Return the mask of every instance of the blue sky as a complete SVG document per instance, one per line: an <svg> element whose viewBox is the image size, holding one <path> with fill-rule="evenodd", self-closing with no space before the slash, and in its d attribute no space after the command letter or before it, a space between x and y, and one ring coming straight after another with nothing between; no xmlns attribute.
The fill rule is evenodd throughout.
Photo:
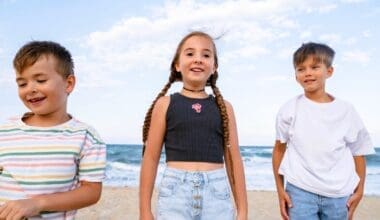
<svg viewBox="0 0 380 220"><path fill-rule="evenodd" d="M147 108L168 79L170 62L177 44L183 36L192 30L203 30L214 36L224 35L216 41L220 62L218 84L225 98L233 104L237 120L240 143L244 145L272 145L274 141L274 120L279 107L285 102L303 91L295 81L292 63L292 52L304 42L315 41L329 44L336 52L334 76L327 81L327 92L352 103L360 114L372 137L375 146L380 146L380 86L379 49L380 29L380 2L376 0L325 0L215 1L196 1L192 0L174 1L145 0L141 1L68 0L62 1L34 0L0 0L0 95L2 102L0 106L0 122L11 116L22 114L26 109L18 99L12 60L19 47L31 40L48 40L57 41L70 50L74 58L77 83L75 90L69 98L69 112L76 117L94 126L108 143L140 144L142 123ZM169 92L178 91L182 85L176 84Z"/></svg>

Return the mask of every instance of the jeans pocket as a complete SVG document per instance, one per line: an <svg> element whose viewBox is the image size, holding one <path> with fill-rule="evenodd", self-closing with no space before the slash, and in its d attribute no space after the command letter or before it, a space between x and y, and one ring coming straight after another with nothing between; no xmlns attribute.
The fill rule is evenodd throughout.
<svg viewBox="0 0 380 220"><path fill-rule="evenodd" d="M173 195L178 187L181 181L178 177L174 176L164 175L160 184L158 197L159 196L162 197L169 197Z"/></svg>
<svg viewBox="0 0 380 220"><path fill-rule="evenodd" d="M215 180L210 183L211 187L211 190L212 194L215 198L223 200L228 199L231 197L230 192L230 188L226 178L220 178L222 179Z"/></svg>

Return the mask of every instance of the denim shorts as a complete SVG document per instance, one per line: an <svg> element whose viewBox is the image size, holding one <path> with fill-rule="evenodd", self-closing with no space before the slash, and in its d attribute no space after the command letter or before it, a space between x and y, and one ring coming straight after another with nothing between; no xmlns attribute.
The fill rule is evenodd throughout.
<svg viewBox="0 0 380 220"><path fill-rule="evenodd" d="M164 172L162 180L159 189L157 207L157 220L164 220L233 220L235 216L235 212L232 200L230 188L224 168L210 171L186 171L167 167Z"/></svg>
<svg viewBox="0 0 380 220"><path fill-rule="evenodd" d="M346 205L348 200L349 196L337 198L326 197L313 193L304 190L300 188L289 183L286 183L286 191L290 197L293 206L290 208L288 208L288 213L291 220L305 220L303 219L312 220L344 220L348 219L348 209Z"/></svg>

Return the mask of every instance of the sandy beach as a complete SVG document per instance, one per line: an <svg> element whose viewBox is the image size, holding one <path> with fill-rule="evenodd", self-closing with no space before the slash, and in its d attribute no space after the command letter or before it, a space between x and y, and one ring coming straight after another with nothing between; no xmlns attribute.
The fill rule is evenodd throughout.
<svg viewBox="0 0 380 220"><path fill-rule="evenodd" d="M101 199L98 203L90 207L79 210L76 219L83 220L138 220L138 188L116 188L106 187L103 191ZM275 192L261 191L248 191L249 215L249 220L268 220L281 219L278 206L277 196ZM355 219L364 220L380 219L380 197L365 196L362 200L355 214ZM153 202L156 201L156 195L154 195Z"/></svg>

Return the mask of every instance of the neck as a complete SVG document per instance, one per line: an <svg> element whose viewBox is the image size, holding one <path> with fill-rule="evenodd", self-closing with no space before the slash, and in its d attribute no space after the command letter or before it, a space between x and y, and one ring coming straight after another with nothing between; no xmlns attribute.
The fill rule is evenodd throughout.
<svg viewBox="0 0 380 220"><path fill-rule="evenodd" d="M305 96L309 99L316 102L321 103L326 103L331 102L335 99L332 96L325 92L321 93L305 93Z"/></svg>
<svg viewBox="0 0 380 220"><path fill-rule="evenodd" d="M196 90L198 89L191 89L184 87L183 88L184 90L195 93L200 93L205 91L205 88L200 89Z"/></svg>
<svg viewBox="0 0 380 220"><path fill-rule="evenodd" d="M66 113L58 116L52 115L40 115L32 113L25 116L24 116L23 120L26 124L31 126L46 127L54 126L65 123L71 119L71 117L70 115Z"/></svg>

